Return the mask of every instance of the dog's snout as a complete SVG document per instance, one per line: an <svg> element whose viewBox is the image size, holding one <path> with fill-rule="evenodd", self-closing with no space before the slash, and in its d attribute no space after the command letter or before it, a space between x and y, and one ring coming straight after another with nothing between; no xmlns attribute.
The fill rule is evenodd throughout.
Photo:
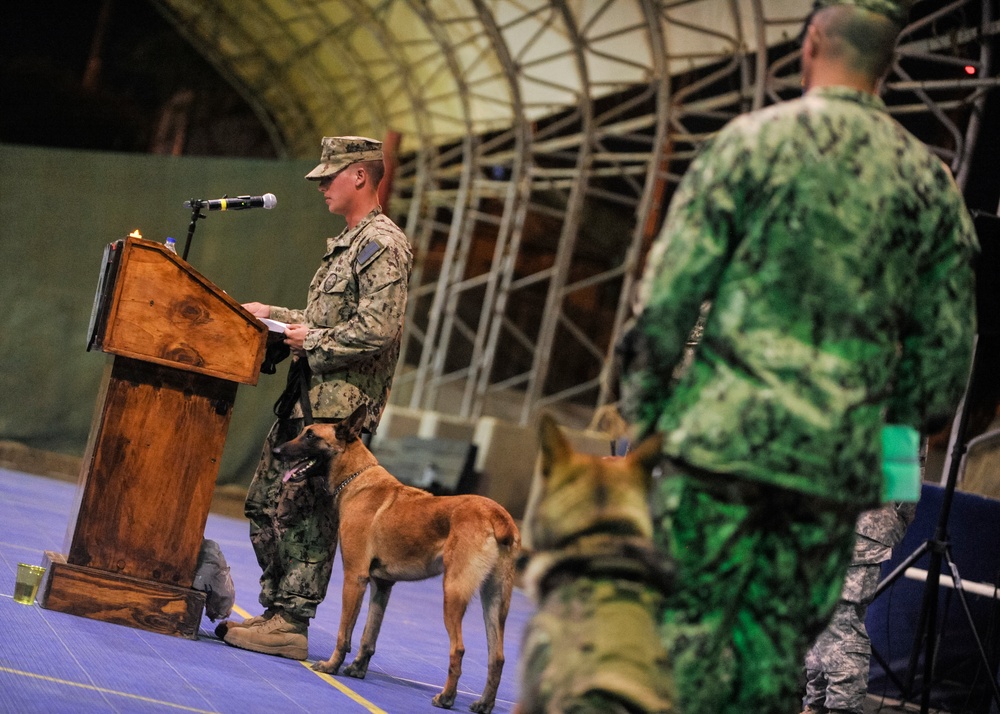
<svg viewBox="0 0 1000 714"><path fill-rule="evenodd" d="M290 441L286 441L272 448L272 454L280 460L287 460L291 454L289 447L294 442Z"/></svg>
<svg viewBox="0 0 1000 714"><path fill-rule="evenodd" d="M301 442L303 438L303 434L298 437L284 442L272 448L272 454L278 459L284 461L288 461L300 458L304 455L304 446ZM308 435L309 431L304 434Z"/></svg>

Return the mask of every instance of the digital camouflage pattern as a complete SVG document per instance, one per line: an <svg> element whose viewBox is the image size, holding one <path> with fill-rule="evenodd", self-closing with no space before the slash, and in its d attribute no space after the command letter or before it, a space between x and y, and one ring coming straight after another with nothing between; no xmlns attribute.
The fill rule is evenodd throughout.
<svg viewBox="0 0 1000 714"><path fill-rule="evenodd" d="M865 625L867 609L873 598L881 576L881 564L891 558L892 550L902 539L915 514L916 503L889 503L879 508L866 511L858 518L854 551L838 604L829 623L808 652L805 660L806 690L803 705L816 712L830 710L855 714L864 714L864 702L868 689L871 644Z"/></svg>
<svg viewBox="0 0 1000 714"><path fill-rule="evenodd" d="M953 409L967 376L974 328L973 280L970 261L977 247L973 226L958 189L945 166L886 113L880 98L844 87L827 87L731 121L692 163L674 197L662 232L650 254L639 297L642 311L623 343L622 411L646 432L658 430L665 434L664 454L679 462L866 508L880 503L881 429L886 421L922 429L931 420L945 418ZM712 302L691 366L677 379L670 379L705 300Z"/></svg>
<svg viewBox="0 0 1000 714"><path fill-rule="evenodd" d="M406 237L391 220L376 208L354 228L328 240L326 254L310 285L305 310L295 310L271 306L271 319L289 323L301 323L311 326L304 345L311 373L310 400L314 418L339 419L347 417L361 404L368 407L367 428L373 433L387 400L400 349L412 255ZM301 408L296 404L293 418L302 417Z"/></svg>
<svg viewBox="0 0 1000 714"><path fill-rule="evenodd" d="M593 577L568 579L557 584L542 599L525 632L521 658L521 692L518 711L524 714L560 714L567 711L576 714L668 714L673 711L674 693L666 653L657 635L658 625L655 614L662 606L662 596L658 589L639 580L617 578L597 572Z"/></svg>
<svg viewBox="0 0 1000 714"><path fill-rule="evenodd" d="M266 608L276 606L300 618L314 618L317 607L324 599L331 575L337 543L337 523L327 487L322 478L282 481L285 469L270 453L273 448L295 437L304 428L301 418L276 422L266 438L259 465L249 488L244 510L250 524L250 539L261 570L259 602Z"/></svg>
<svg viewBox="0 0 1000 714"><path fill-rule="evenodd" d="M353 163L368 161L383 161L383 153L382 142L365 137L355 136L339 136L337 137L324 137L321 141L321 161L305 178L311 180L319 180L325 177L334 175Z"/></svg>
<svg viewBox="0 0 1000 714"><path fill-rule="evenodd" d="M313 419L339 419L347 417L361 404L368 406L366 426L373 434L387 400L400 349L412 256L406 237L392 221L375 208L352 230L345 229L339 236L327 239L327 250L310 286L304 311L271 306L271 319L311 326L303 345L311 372L309 395ZM266 607L276 605L300 618L312 618L324 597L331 576L337 541L337 525L323 479L283 482L284 466L271 454L274 447L297 436L303 427L301 408L297 401L290 419L277 421L268 435L245 502L245 513L250 521L250 537L262 572L260 603Z"/></svg>
<svg viewBox="0 0 1000 714"><path fill-rule="evenodd" d="M805 653L822 630L837 603L852 548L854 518L844 516L844 505L825 502L812 496L749 481L714 477L671 468L658 484L655 538L658 546L674 563L677 587L667 595L659 632L669 656L679 701L677 710L686 714L784 714L796 711L801 699L801 671Z"/></svg>
<svg viewBox="0 0 1000 714"><path fill-rule="evenodd" d="M967 377L974 327L972 257L977 247L971 221L955 183L942 163L888 115L878 97L844 87L823 87L795 100L739 117L725 127L690 166L673 199L664 227L650 254L639 297L642 310L622 344L622 412L645 431L664 434L665 469L681 473L662 479L654 502L657 545L675 562L677 587L667 601L660 631L672 662L682 710L688 714L794 712L801 695L799 679L805 655L836 607L853 548L855 522L862 511L879 503L881 488L881 433L886 422L920 429L950 413ZM700 315L702 334L686 368L677 370Z"/></svg>

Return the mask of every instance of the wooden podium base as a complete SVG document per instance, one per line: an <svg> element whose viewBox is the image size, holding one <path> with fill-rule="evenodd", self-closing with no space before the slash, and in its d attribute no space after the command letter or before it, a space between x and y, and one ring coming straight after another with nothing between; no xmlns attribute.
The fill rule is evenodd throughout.
<svg viewBox="0 0 1000 714"><path fill-rule="evenodd" d="M39 590L39 602L43 608L168 635L196 639L206 599L204 592L126 576L90 567L70 564L64 555L46 550L43 562L46 572Z"/></svg>

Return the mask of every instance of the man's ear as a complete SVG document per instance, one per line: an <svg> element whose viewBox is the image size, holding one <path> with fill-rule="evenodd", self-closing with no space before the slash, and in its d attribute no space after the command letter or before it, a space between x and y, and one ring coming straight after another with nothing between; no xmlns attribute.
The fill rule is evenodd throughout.
<svg viewBox="0 0 1000 714"><path fill-rule="evenodd" d="M355 187L359 189L367 185L370 181L370 177L366 169L360 164L353 168L355 172L354 179Z"/></svg>
<svg viewBox="0 0 1000 714"><path fill-rule="evenodd" d="M803 45L803 53L809 53L810 59L814 59L819 53L821 47L825 41L825 37L823 33L820 29L817 23L813 22L807 27L805 35L805 41Z"/></svg>

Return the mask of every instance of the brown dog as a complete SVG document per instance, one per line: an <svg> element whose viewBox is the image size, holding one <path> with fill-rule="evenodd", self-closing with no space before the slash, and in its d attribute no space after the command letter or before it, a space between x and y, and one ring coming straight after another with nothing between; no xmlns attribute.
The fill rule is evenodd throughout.
<svg viewBox="0 0 1000 714"><path fill-rule="evenodd" d="M351 647L352 635L368 583L372 588L367 619L356 659L343 671L351 677L365 677L394 582L427 579L443 573L444 619L450 642L448 677L442 691L433 698L433 705L449 709L455 701L463 654L462 618L474 593L478 590L482 603L488 643L488 676L481 698L469 706L472 711L488 714L493 708L504 663L503 645L504 627L510 603L520 542L519 530L507 511L491 499L474 495L436 496L404 484L388 473L359 438L366 411L362 406L348 418L335 424L312 424L295 439L275 449L276 456L291 463L290 474L316 469L325 470L333 503L339 517L339 538L344 574L341 618L335 650L329 659L315 664L312 669L336 675Z"/></svg>

